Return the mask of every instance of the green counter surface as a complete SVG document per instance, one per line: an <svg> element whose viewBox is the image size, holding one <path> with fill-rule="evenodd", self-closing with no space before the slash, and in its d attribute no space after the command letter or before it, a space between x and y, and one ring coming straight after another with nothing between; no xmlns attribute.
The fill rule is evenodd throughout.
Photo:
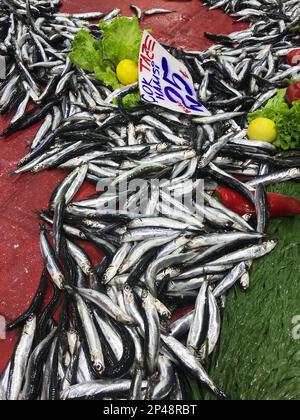
<svg viewBox="0 0 300 420"><path fill-rule="evenodd" d="M271 222L268 231L270 237L278 240L278 246L272 254L256 262L253 266L251 273L251 287L245 294L238 285L229 295L224 315L220 345L210 362L210 374L217 384L226 392L228 399L237 400L287 400L300 399L300 339L293 338L295 332L299 334L300 312L300 217L275 219ZM270 191L289 195L300 199L300 184L284 184L274 187ZM212 397L206 394L204 398L211 399ZM295 326L292 321L297 322Z"/></svg>

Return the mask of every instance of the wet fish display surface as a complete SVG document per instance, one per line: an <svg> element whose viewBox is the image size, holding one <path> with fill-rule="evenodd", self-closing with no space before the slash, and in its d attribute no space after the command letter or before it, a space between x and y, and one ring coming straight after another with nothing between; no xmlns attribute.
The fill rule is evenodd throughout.
<svg viewBox="0 0 300 420"><path fill-rule="evenodd" d="M298 152L285 156L268 144L248 142L246 115L262 106L291 80L300 79L300 66L289 67L283 59L286 52L300 45L299 35L292 29L300 24L300 6L298 1L242 1L226 0L205 2L212 8L222 8L236 19L249 22L248 30L225 35L205 34L217 43L204 51L185 51L169 48L170 52L187 66L192 75L199 98L210 112L212 116L192 117L145 105L131 109L123 108L121 99L129 89L112 92L92 75L74 66L68 58L76 32L84 28L101 38L101 29L90 21L97 19L109 22L118 16L120 11L73 14L59 12L60 1L1 0L0 26L1 36L0 52L6 59L6 78L1 83L0 113L13 115L2 136L6 138L38 122L43 122L33 139L30 151L20 162L16 173L37 172L62 167L70 172L53 193L48 208L41 212L40 244L45 266L37 292L28 311L7 326L9 331L22 326L22 333L11 360L0 381L0 399L16 400L101 399L181 399L185 397L184 373L191 376L221 399L225 398L221 384L215 384L206 372L206 361L216 348L220 337L222 313L226 302L226 293L239 282L247 289L249 272L253 261L270 253L277 243L267 236L268 203L264 198L264 187L300 177ZM227 186L238 192L257 208L257 220L239 216L221 205L211 194L211 184ZM104 252L105 258L96 266L78 243L78 239L88 242ZM98 186L97 196L79 201L74 199L86 180ZM196 308L171 324L171 318L178 308L192 304ZM47 306L42 308L46 284L53 286L53 295ZM189 194L191 206L178 200L178 190ZM164 9L150 9L145 15L172 12ZM52 318L58 308L60 314L57 322ZM141 19L144 13L132 5Z"/></svg>

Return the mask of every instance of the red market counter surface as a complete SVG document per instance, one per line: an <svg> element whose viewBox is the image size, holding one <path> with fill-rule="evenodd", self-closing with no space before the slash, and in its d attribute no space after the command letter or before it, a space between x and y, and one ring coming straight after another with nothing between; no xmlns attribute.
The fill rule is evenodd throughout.
<svg viewBox="0 0 300 420"><path fill-rule="evenodd" d="M39 248L39 218L36 213L47 206L51 194L65 173L58 170L45 172L33 175L29 174L19 176L11 175L19 159L25 155L32 139L38 128L36 125L30 129L20 132L8 140L0 139L0 222L2 239L0 243L0 315L9 321L21 314L28 306L37 287L43 266ZM144 0L138 0L134 2L144 10L154 7L162 7L177 11L168 15L159 15L146 18L143 22L143 28L153 28L153 35L162 43L181 48L193 50L201 50L206 48L211 44L203 35L204 31L227 33L241 29L242 25L234 23L231 18L220 11L209 11L200 0L175 1L157 0L148 1ZM123 15L132 15L129 6L133 1L107 0L108 1L90 0L83 2L76 0L63 0L63 6L62 10L67 12L108 11L116 7L120 8ZM10 357L20 331L8 334L5 340L2 339L0 330L0 372L4 369ZM1 132L8 122L8 118L0 118ZM93 249L87 249L93 256L95 260L102 258ZM92 187L87 185L83 194L88 195L94 192Z"/></svg>

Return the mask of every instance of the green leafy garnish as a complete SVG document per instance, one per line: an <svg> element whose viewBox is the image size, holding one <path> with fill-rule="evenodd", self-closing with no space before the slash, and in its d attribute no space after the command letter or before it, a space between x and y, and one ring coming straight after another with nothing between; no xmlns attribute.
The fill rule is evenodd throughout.
<svg viewBox="0 0 300 420"><path fill-rule="evenodd" d="M115 90L124 87L119 81L116 74L116 68L120 61L127 59L132 60L138 64L139 53L142 36L142 31L140 27L138 18L119 17L111 22L110 24L100 23L100 28L103 33L102 39L98 40L87 30L82 30L76 34L73 44L73 48L69 56L72 62L83 69L92 73L107 86ZM137 106L141 102L140 93L134 93L128 95L123 98L123 105L128 108Z"/></svg>
<svg viewBox="0 0 300 420"><path fill-rule="evenodd" d="M277 95L269 101L265 107L253 113L248 116L249 123L256 118L265 117L274 121L277 129L277 137L274 143L275 146L284 150L295 149L300 143L300 101L294 102L293 106L290 108L285 99L286 89L280 89Z"/></svg>
<svg viewBox="0 0 300 420"><path fill-rule="evenodd" d="M139 105L141 101L140 93L136 92L138 93L133 93L126 95L123 99L123 106L126 108L133 108Z"/></svg>
<svg viewBox="0 0 300 420"><path fill-rule="evenodd" d="M96 78L103 81L106 85L113 88L113 90L116 90L124 86L120 82L117 78L116 73L110 66L105 67L105 68L98 66L94 68L94 73Z"/></svg>
<svg viewBox="0 0 300 420"><path fill-rule="evenodd" d="M110 60L116 68L119 62L125 59L129 59L137 63L138 63L139 54L142 37L142 33L139 22L137 17L132 18L120 17L108 24L104 23L100 23L100 28L103 32L103 38L102 42L104 54L104 59Z"/></svg>
<svg viewBox="0 0 300 420"><path fill-rule="evenodd" d="M91 33L86 30L80 30L77 34L73 42L73 47L72 51L69 55L70 60L77 65L83 69L88 71L93 72L96 67L103 64L103 55L102 46L101 42L96 40Z"/></svg>

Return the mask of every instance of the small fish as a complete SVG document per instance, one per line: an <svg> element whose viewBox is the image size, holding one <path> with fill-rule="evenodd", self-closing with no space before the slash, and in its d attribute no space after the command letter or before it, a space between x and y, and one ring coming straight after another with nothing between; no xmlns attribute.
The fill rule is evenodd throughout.
<svg viewBox="0 0 300 420"><path fill-rule="evenodd" d="M271 252L277 245L276 241L270 240L272 241L265 242L261 245L250 247L243 250L237 251L233 253L221 258L217 260L212 263L208 263L208 265L229 264L234 264L243 261L252 260L263 257Z"/></svg>
<svg viewBox="0 0 300 420"><path fill-rule="evenodd" d="M187 347L192 353L196 355L200 348L202 344L201 337L203 341L203 336L205 321L205 314L207 302L208 283L204 282L200 290L198 297L196 301L196 305L194 314L187 340Z"/></svg>
<svg viewBox="0 0 300 420"><path fill-rule="evenodd" d="M131 380L122 379L120 380L104 380L93 381L91 382L74 385L63 392L62 392L60 396L61 400L71 400L86 399L99 398L107 396L120 395L122 396L127 395L130 390L131 386ZM142 386L144 390L147 386L147 382L143 381Z"/></svg>
<svg viewBox="0 0 300 420"><path fill-rule="evenodd" d="M23 329L23 332L14 352L10 368L10 373L7 391L7 400L12 400L14 401L19 399L26 371L26 368L30 354L33 342L35 332L36 328L36 317L32 315L27 321Z"/></svg>
<svg viewBox="0 0 300 420"><path fill-rule="evenodd" d="M125 325L133 325L135 324L134 320L115 305L105 294L89 289L79 289L78 291L81 296L97 305L101 309L111 317L117 321L122 323Z"/></svg>
<svg viewBox="0 0 300 420"><path fill-rule="evenodd" d="M143 311L144 311L145 335L145 359L148 373L150 377L156 373L158 368L158 364L160 348L160 323L154 299L149 292L145 290L142 294L141 298Z"/></svg>
<svg viewBox="0 0 300 420"><path fill-rule="evenodd" d="M215 395L221 399L226 398L224 393L216 387L212 380L209 377L200 363L189 351L184 345L174 338L170 336L162 335L162 339L165 346L168 352L186 369L190 372L190 374L201 382L205 383L215 394Z"/></svg>
<svg viewBox="0 0 300 420"><path fill-rule="evenodd" d="M202 117L197 118L199 117L194 118L194 122L200 124L213 124L217 122L227 121L234 118L239 117L244 115L244 113L242 112L233 112L231 113L221 113L214 116Z"/></svg>
<svg viewBox="0 0 300 420"><path fill-rule="evenodd" d="M65 277L59 265L59 263L56 257L48 239L45 229L41 226L40 233L40 242L41 250L45 263L45 265L50 275L52 280L56 286L60 289L64 288L65 281Z"/></svg>
<svg viewBox="0 0 300 420"><path fill-rule="evenodd" d="M275 184L280 183L299 178L300 176L300 170L297 168L292 168L290 169L260 176L252 180L247 182L248 187L255 187L258 185L262 185L267 186Z"/></svg>
<svg viewBox="0 0 300 420"><path fill-rule="evenodd" d="M131 3L130 7L135 13L139 20L141 20L141 19L143 15L142 9L137 6L138 5L132 4Z"/></svg>
<svg viewBox="0 0 300 420"><path fill-rule="evenodd" d="M168 14L176 12L171 10L160 8L154 8L152 9L151 9L144 11L144 15L146 16L150 16L158 14Z"/></svg>
<svg viewBox="0 0 300 420"><path fill-rule="evenodd" d="M103 353L103 349L101 344L99 336L97 332L93 317L88 307L84 301L82 297L81 297L77 293L73 294L76 304L78 312L78 315L81 321L82 327L85 333L85 338L87 346L88 353L87 357L89 357L90 362L96 374L102 375L105 369L105 362Z"/></svg>
<svg viewBox="0 0 300 420"><path fill-rule="evenodd" d="M221 316L219 307L216 299L213 293L209 287L208 292L208 310L209 316L207 336L206 342L201 350L202 357L203 361L207 357L212 354L215 349L216 345L218 344L221 331Z"/></svg>
<svg viewBox="0 0 300 420"><path fill-rule="evenodd" d="M236 266L223 280L215 289L213 293L215 298L217 298L221 296L225 293L245 274L247 269L245 263L243 262Z"/></svg>

